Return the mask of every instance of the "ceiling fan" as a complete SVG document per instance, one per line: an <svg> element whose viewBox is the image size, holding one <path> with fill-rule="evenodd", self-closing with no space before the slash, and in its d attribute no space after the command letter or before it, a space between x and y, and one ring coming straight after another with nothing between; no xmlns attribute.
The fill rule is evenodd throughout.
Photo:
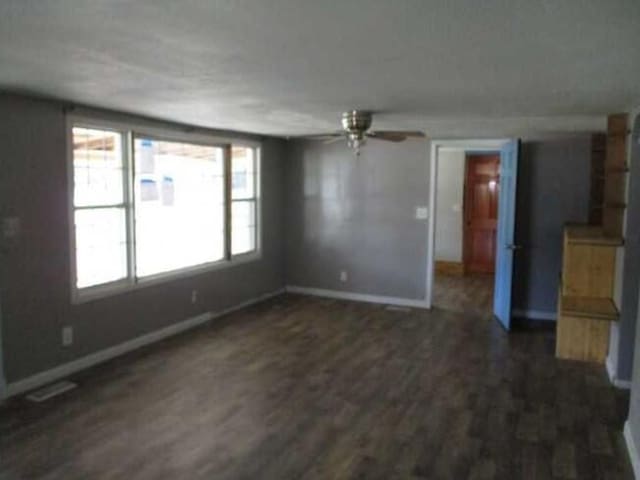
<svg viewBox="0 0 640 480"><path fill-rule="evenodd" d="M364 144L368 138L394 142L401 142L409 138L425 138L425 133L418 131L392 131L388 130L378 131L370 131L372 120L372 113L368 111L354 110L343 112L341 119L342 127L343 131L328 134L324 134L305 136L304 138L316 140L324 140L328 143L332 143L346 137L348 146L353 149L355 155L360 155L360 149Z"/></svg>

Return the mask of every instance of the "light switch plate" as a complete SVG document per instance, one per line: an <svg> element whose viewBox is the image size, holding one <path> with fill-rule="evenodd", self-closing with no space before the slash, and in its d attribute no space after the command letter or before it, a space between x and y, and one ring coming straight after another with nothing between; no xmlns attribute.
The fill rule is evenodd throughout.
<svg viewBox="0 0 640 480"><path fill-rule="evenodd" d="M428 219L429 213L428 207L422 206L420 206L415 208L415 218L419 220L423 220Z"/></svg>

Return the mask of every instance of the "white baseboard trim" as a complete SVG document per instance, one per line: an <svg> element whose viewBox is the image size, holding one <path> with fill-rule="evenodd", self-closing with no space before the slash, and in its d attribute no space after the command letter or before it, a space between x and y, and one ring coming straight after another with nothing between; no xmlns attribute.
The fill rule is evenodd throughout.
<svg viewBox="0 0 640 480"><path fill-rule="evenodd" d="M206 312L122 343L99 351L72 361L8 384L5 398L21 394L95 365L101 363L139 348L188 330L211 320L233 312L286 292L284 288L251 299L218 312Z"/></svg>
<svg viewBox="0 0 640 480"><path fill-rule="evenodd" d="M624 437L627 448L628 453L633 470L635 479L640 478L640 457L633 438L628 420L624 423Z"/></svg>
<svg viewBox="0 0 640 480"><path fill-rule="evenodd" d="M553 312L534 310L526 310L514 309L511 316L518 318L522 318L532 320L557 321L557 313Z"/></svg>
<svg viewBox="0 0 640 480"><path fill-rule="evenodd" d="M627 380L621 380L616 377L615 367L612 362L611 357L607 356L605 363L606 370L611 383L616 387L622 389L631 389L631 382Z"/></svg>
<svg viewBox="0 0 640 480"><path fill-rule="evenodd" d="M364 294L352 292L348 292L324 289L295 286L286 286L286 292L315 296L372 303L383 304L426 309L430 308L429 304L424 300L420 300Z"/></svg>

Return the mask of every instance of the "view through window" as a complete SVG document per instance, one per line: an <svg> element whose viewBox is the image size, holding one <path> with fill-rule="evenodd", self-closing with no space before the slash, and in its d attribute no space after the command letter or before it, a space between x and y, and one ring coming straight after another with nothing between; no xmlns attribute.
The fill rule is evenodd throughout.
<svg viewBox="0 0 640 480"><path fill-rule="evenodd" d="M73 165L73 202L76 290L80 291L112 284L133 285L140 279L167 274L202 265L232 262L236 258L258 252L258 149L252 146L167 140L153 136L135 135L132 131L74 125L72 129ZM230 225L230 232L225 231L225 225Z"/></svg>
<svg viewBox="0 0 640 480"><path fill-rule="evenodd" d="M124 196L124 170L122 140L122 134L118 132L75 127L73 131L74 192L73 197L75 232L76 281L78 288L110 282L127 277L126 220L126 208Z"/></svg>
<svg viewBox="0 0 640 480"><path fill-rule="evenodd" d="M135 138L135 205L136 275L141 277L220 260L224 257L224 148L154 140L149 138Z"/></svg>

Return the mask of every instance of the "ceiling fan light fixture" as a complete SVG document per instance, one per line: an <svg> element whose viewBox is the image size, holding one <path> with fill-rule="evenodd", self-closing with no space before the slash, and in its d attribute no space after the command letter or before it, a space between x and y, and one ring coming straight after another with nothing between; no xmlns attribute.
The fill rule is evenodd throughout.
<svg viewBox="0 0 640 480"><path fill-rule="evenodd" d="M355 134L351 132L348 136L348 140L347 142L349 147L353 150L355 155L358 156L360 155L360 148L366 143L366 138L362 135Z"/></svg>
<svg viewBox="0 0 640 480"><path fill-rule="evenodd" d="M425 138L424 132L402 130L392 131L388 130L374 131L370 130L372 123L372 115L370 111L350 110L343 113L341 117L341 121L342 131L325 134L318 134L306 137L318 140L323 140L327 143L331 143L341 138L346 138L348 146L352 149L356 156L359 156L361 147L365 144L367 138L372 138L376 140L398 143L410 138Z"/></svg>

